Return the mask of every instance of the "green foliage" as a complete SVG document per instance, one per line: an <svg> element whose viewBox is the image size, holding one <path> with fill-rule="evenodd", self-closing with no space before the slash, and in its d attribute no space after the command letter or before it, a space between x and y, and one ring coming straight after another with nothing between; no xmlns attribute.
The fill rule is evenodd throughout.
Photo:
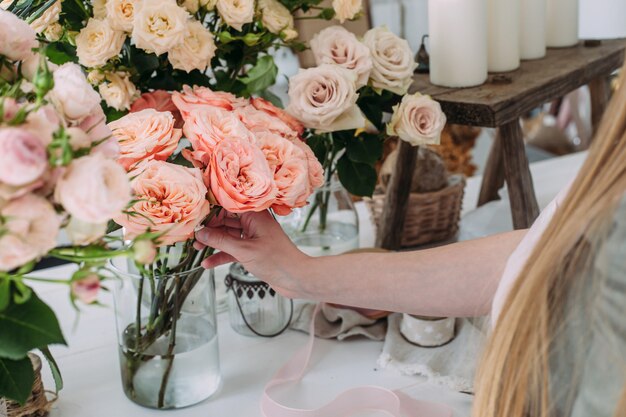
<svg viewBox="0 0 626 417"><path fill-rule="evenodd" d="M51 42L46 49L46 54L50 61L55 64L60 65L69 62L77 62L76 48L68 43L64 42Z"/></svg>
<svg viewBox="0 0 626 417"><path fill-rule="evenodd" d="M359 92L359 97L357 104L367 119L380 131L384 131L385 126L383 122L383 115L386 111L388 113L392 111L392 107L400 101L401 97L389 91L385 90L378 92L370 87L364 87Z"/></svg>
<svg viewBox="0 0 626 417"><path fill-rule="evenodd" d="M11 399L24 404L30 395L34 381L34 371L30 359L26 357L16 360L9 359L0 357L0 397Z"/></svg>
<svg viewBox="0 0 626 417"><path fill-rule="evenodd" d="M383 152L383 143L384 139L380 135L363 133L358 136L353 138L351 140L346 142L346 153L348 157L352 162L361 163L372 165L376 163L382 156Z"/></svg>
<svg viewBox="0 0 626 417"><path fill-rule="evenodd" d="M275 64L273 57L269 55L265 55L258 59L256 64L248 73L246 77L241 78L241 82L247 86L247 94L253 94L264 91L275 83L278 70L277 66Z"/></svg>
<svg viewBox="0 0 626 417"><path fill-rule="evenodd" d="M59 22L67 29L78 32L82 28L85 26L86 22L91 16L91 6L89 1L77 0L68 0L62 2L62 10L60 16Z"/></svg>
<svg viewBox="0 0 626 417"><path fill-rule="evenodd" d="M62 389L64 384L58 365L56 361L52 355L48 347L44 347L39 349L47 361L51 371L55 384L55 389L57 393Z"/></svg>
<svg viewBox="0 0 626 417"><path fill-rule="evenodd" d="M373 166L365 163L355 162L350 159L347 154L344 154L337 163L337 171L339 179L347 191L357 196L371 196L374 191L377 179L377 173Z"/></svg>
<svg viewBox="0 0 626 417"><path fill-rule="evenodd" d="M311 149L320 163L324 166L327 160L328 156L329 148L332 144L328 142L328 139L326 135L313 135L306 139L307 144Z"/></svg>
<svg viewBox="0 0 626 417"><path fill-rule="evenodd" d="M32 293L27 301L21 304L12 303L0 313L0 333L2 340L0 347L0 357L17 361L25 357L30 350L45 347L50 344L66 344L57 319L52 309Z"/></svg>

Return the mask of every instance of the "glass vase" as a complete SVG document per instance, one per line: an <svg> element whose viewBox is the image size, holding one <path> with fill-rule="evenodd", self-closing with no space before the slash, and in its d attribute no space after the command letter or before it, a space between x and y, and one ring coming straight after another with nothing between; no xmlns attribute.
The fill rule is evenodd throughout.
<svg viewBox="0 0 626 417"><path fill-rule="evenodd" d="M293 305L292 301L280 295L265 282L260 280L250 273L238 262L231 265L229 273L224 281L228 292L229 317L231 326L237 333L248 336L274 337L285 331L290 324L293 314Z"/></svg>
<svg viewBox="0 0 626 417"><path fill-rule="evenodd" d="M350 195L337 178L334 177L311 195L307 206L296 210L281 221L281 225L292 240L303 252L311 256L337 255L359 248L359 236L358 215L354 204Z"/></svg>
<svg viewBox="0 0 626 417"><path fill-rule="evenodd" d="M123 389L128 398L139 405L160 409L182 408L200 402L214 394L221 385L215 304L214 274L212 270L205 270L200 267L162 275L153 267L146 267L140 272L130 260L120 258L112 261L112 270L117 278L114 293L120 364Z"/></svg>

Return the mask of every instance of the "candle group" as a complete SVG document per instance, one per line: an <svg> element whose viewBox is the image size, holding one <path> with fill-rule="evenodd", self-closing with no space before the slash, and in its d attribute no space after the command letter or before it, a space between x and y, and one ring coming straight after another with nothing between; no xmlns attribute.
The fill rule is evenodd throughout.
<svg viewBox="0 0 626 417"><path fill-rule="evenodd" d="M433 84L448 87L469 87L479 85L486 81L488 72L508 72L518 68L521 60L537 59L545 57L547 47L568 47L578 43L578 0L429 0L430 70L430 79Z"/></svg>

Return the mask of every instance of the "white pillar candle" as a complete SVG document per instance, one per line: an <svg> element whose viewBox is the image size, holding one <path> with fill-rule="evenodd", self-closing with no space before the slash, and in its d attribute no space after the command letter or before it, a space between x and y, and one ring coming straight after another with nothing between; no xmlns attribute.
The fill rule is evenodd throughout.
<svg viewBox="0 0 626 417"><path fill-rule="evenodd" d="M546 42L548 47L567 47L575 45L578 43L579 4L578 0L547 0L546 35Z"/></svg>
<svg viewBox="0 0 626 417"><path fill-rule="evenodd" d="M546 53L546 0L521 0L520 25L520 56L522 60L526 60L543 58Z"/></svg>
<svg viewBox="0 0 626 417"><path fill-rule="evenodd" d="M488 72L505 72L517 69L520 65L520 0L489 0L488 7Z"/></svg>
<svg viewBox="0 0 626 417"><path fill-rule="evenodd" d="M448 87L468 87L483 84L487 78L487 0L429 0L429 16L430 80L432 84Z"/></svg>

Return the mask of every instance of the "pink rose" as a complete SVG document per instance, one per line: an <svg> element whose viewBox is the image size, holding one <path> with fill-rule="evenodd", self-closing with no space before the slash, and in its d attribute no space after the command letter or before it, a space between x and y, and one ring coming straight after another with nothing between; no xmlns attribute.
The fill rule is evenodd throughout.
<svg viewBox="0 0 626 417"><path fill-rule="evenodd" d="M9 122L15 117L21 106L17 102L14 98L8 97L4 97L2 103L3 109L2 118L0 122Z"/></svg>
<svg viewBox="0 0 626 417"><path fill-rule="evenodd" d="M6 221L3 225L4 233L0 235L0 271L10 271L44 255L56 246L58 232L61 224L61 220L50 203L43 198L30 194L11 201L0 210L0 216Z"/></svg>
<svg viewBox="0 0 626 417"><path fill-rule="evenodd" d="M101 107L97 106L86 118L85 117L77 127L86 132L89 137L91 147L95 142L97 145L92 149L92 153L100 153L108 159L118 159L120 155L120 147L117 140L113 135L111 130L106 122L106 117Z"/></svg>
<svg viewBox="0 0 626 417"><path fill-rule="evenodd" d="M130 110L131 114L142 110L151 108L161 112L165 112L169 111L174 117L176 120L175 128L182 128L183 122L180 112L172 100L172 96L169 92L162 90L157 90L152 92L142 94L139 98L132 103Z"/></svg>
<svg viewBox="0 0 626 417"><path fill-rule="evenodd" d="M400 104L393 107L393 114L391 120L387 126L387 133L398 137L414 146L423 145L435 145L440 143L440 139L441 133L446 123L446 116L442 111L439 103L435 101L429 96L416 93L412 95L405 95Z"/></svg>
<svg viewBox="0 0 626 417"><path fill-rule="evenodd" d="M217 91L213 91L206 87L197 87L192 88L188 86L183 86L183 92L174 92L172 96L172 100L181 113L185 120L194 108L201 107L217 107L226 110L231 111L236 107L247 105L247 100L238 98L230 93Z"/></svg>
<svg viewBox="0 0 626 417"><path fill-rule="evenodd" d="M147 231L162 232L159 243L163 245L169 245L187 240L192 237L195 229L205 218L210 211L210 204L207 198L207 189L203 182L201 171L196 168L189 168L161 161L150 161L140 168L138 173L130 173L136 176L132 183L134 194L137 201L128 211L137 215L122 214L116 217L115 221L124 227L125 238L131 239Z"/></svg>
<svg viewBox="0 0 626 417"><path fill-rule="evenodd" d="M234 113L250 131L254 133L259 132L264 132L269 131L285 138L298 138L298 133L294 130L290 128L287 124L277 117L275 117L263 111L258 110L250 105L235 109Z"/></svg>
<svg viewBox="0 0 626 417"><path fill-rule="evenodd" d="M58 181L55 190L55 198L65 209L70 214L78 219L88 223L104 223L120 214L126 207L131 197L131 188L124 169L113 160L105 158L102 154L96 153L72 161Z"/></svg>
<svg viewBox="0 0 626 417"><path fill-rule="evenodd" d="M36 39L36 33L26 22L10 12L0 9L0 26L3 30L0 30L0 55L5 55L9 60L16 61L21 61L33 54L32 49L38 46Z"/></svg>
<svg viewBox="0 0 626 417"><path fill-rule="evenodd" d="M76 298L85 304L90 304L94 303L97 299L99 291L101 286L100 282L100 278L95 274L90 274L85 277L78 280L72 281L71 286L71 294Z"/></svg>
<svg viewBox="0 0 626 417"><path fill-rule="evenodd" d="M250 211L262 211L272 206L277 195L277 188L263 152L256 146L244 140L227 140L217 144L211 157L209 167L205 172L205 181L209 186L211 192L217 201L223 208L232 213L240 213Z"/></svg>
<svg viewBox="0 0 626 417"><path fill-rule="evenodd" d="M70 217L70 219L64 230L74 245L79 245L81 246L90 244L102 238L106 234L107 228L107 223L88 223L80 220L75 217Z"/></svg>
<svg viewBox="0 0 626 417"><path fill-rule="evenodd" d="M118 162L128 170L132 169L137 163L150 160L166 160L176 150L183 131L174 128L175 120L170 112L159 112L153 109L146 109L135 113L131 113L109 124L112 131L120 146L121 154Z"/></svg>
<svg viewBox="0 0 626 417"><path fill-rule="evenodd" d="M252 98L250 101L253 106L257 109L269 114L270 115L278 118L288 125L291 129L295 131L301 136L304 132L304 126L300 121L289 114L284 110L277 107L268 101L262 98Z"/></svg>
<svg viewBox="0 0 626 417"><path fill-rule="evenodd" d="M190 142L193 148L193 152L187 151L184 152L185 157L191 161L197 161L199 167L204 167L208 165L212 153L217 144L225 140L237 139L249 142L253 140L252 134L234 113L215 107L201 107L193 110L188 114L183 129L185 136Z"/></svg>
<svg viewBox="0 0 626 417"><path fill-rule="evenodd" d="M45 171L48 166L48 159L45 147L40 139L30 132L26 130L17 128L2 128L0 131L0 182L13 186L22 186L31 183L39 178Z"/></svg>
<svg viewBox="0 0 626 417"><path fill-rule="evenodd" d="M49 93L49 97L57 109L63 114L67 121L74 122L80 122L86 117L93 113L96 106L100 106L101 97L92 87L88 82L80 67L72 63L66 63L61 66L53 73L54 81L54 89Z"/></svg>
<svg viewBox="0 0 626 417"><path fill-rule="evenodd" d="M256 144L264 153L277 187L277 196L272 208L278 215L287 215L295 208L304 207L311 192L309 181L308 164L307 157L303 149L286 139L278 135L267 132L256 134Z"/></svg>
<svg viewBox="0 0 626 417"><path fill-rule="evenodd" d="M45 105L38 109L37 111L29 113L22 127L37 136L44 146L48 146L52 142L54 133L55 133L61 128L61 121L56 111L52 105Z"/></svg>

